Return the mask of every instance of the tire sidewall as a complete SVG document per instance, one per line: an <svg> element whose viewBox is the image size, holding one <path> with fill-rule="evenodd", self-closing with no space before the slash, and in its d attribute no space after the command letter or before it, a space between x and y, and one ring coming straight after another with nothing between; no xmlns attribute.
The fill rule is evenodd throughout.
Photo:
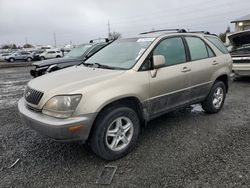
<svg viewBox="0 0 250 188"><path fill-rule="evenodd" d="M98 147L98 152L99 156L101 153L101 157L107 160L114 160L120 158L124 156L132 149L133 149L137 142L139 136L140 130L140 122L136 112L133 110L127 107L120 107L107 112L106 112L97 120L95 128L96 128L94 136L92 139L98 139L92 141L97 143L92 147ZM127 147L119 151L113 151L107 147L106 142L106 133L110 125L115 119L119 118L120 117L126 117L130 119L132 121L134 128L132 139Z"/></svg>
<svg viewBox="0 0 250 188"><path fill-rule="evenodd" d="M215 113L219 112L222 108L224 104L226 96L226 88L224 83L220 81L219 81L215 83L212 88L209 94L208 99L210 107L213 112L214 113ZM215 90L219 87L221 87L223 91L223 100L219 108L215 108L214 104L213 103L213 98Z"/></svg>

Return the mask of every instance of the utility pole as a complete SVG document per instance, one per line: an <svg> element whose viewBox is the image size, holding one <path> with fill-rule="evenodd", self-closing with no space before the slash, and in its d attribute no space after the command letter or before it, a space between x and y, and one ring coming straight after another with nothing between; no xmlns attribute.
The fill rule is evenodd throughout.
<svg viewBox="0 0 250 188"><path fill-rule="evenodd" d="M110 30L110 23L108 19L108 37L109 39L111 35Z"/></svg>
<svg viewBox="0 0 250 188"><path fill-rule="evenodd" d="M56 48L57 44L56 37L56 33L55 32L53 33L54 39L54 45Z"/></svg>

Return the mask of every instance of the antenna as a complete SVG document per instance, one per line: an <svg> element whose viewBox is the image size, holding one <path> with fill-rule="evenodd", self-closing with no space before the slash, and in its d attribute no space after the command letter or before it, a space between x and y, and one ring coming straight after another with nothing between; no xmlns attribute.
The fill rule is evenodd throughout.
<svg viewBox="0 0 250 188"><path fill-rule="evenodd" d="M56 33L55 32L53 33L54 39L54 45L56 48L57 44L56 37Z"/></svg>
<svg viewBox="0 0 250 188"><path fill-rule="evenodd" d="M108 19L108 38L110 38L111 34L110 27L110 23Z"/></svg>

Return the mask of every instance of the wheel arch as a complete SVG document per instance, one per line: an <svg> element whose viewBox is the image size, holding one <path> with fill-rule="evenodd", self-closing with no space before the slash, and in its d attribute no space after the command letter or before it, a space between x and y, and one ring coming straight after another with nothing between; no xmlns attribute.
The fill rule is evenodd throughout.
<svg viewBox="0 0 250 188"><path fill-rule="evenodd" d="M224 75L219 75L221 76L217 77L215 81L221 81L225 84L226 88L226 92L228 92L229 85L228 84L228 79L229 79L227 74L222 74Z"/></svg>
<svg viewBox="0 0 250 188"><path fill-rule="evenodd" d="M90 131L89 137L87 138L91 138L91 136L96 125L96 122L103 112L107 110L111 110L117 107L121 107L123 106L132 108L138 115L141 125L146 125L146 118L143 112L143 106L139 99L137 97L131 96L130 97L126 97L118 99L115 100L109 103L102 106L100 110L96 116Z"/></svg>

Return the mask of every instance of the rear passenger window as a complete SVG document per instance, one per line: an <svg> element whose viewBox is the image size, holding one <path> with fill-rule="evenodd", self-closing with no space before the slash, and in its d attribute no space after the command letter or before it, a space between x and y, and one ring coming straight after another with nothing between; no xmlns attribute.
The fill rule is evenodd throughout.
<svg viewBox="0 0 250 188"><path fill-rule="evenodd" d="M186 62L186 58L185 49L182 39L179 37L173 37L175 38L170 38L166 39L159 43L159 44L155 49L153 53L153 55L162 55L165 57L166 61L166 65L173 65L182 63Z"/></svg>
<svg viewBox="0 0 250 188"><path fill-rule="evenodd" d="M214 53L208 45L207 48L209 57L214 57L216 55Z"/></svg>
<svg viewBox="0 0 250 188"><path fill-rule="evenodd" d="M193 61L201 59L204 59L210 57L209 52L209 48L204 42L204 41L197 37L185 37L186 40L189 47L190 54L191 56L191 60ZM211 49L210 48L210 53L212 53Z"/></svg>
<svg viewBox="0 0 250 188"><path fill-rule="evenodd" d="M208 40L218 48L222 53L227 54L229 53L227 49L223 43L222 44L221 40L216 37L209 36L205 36L206 39Z"/></svg>

